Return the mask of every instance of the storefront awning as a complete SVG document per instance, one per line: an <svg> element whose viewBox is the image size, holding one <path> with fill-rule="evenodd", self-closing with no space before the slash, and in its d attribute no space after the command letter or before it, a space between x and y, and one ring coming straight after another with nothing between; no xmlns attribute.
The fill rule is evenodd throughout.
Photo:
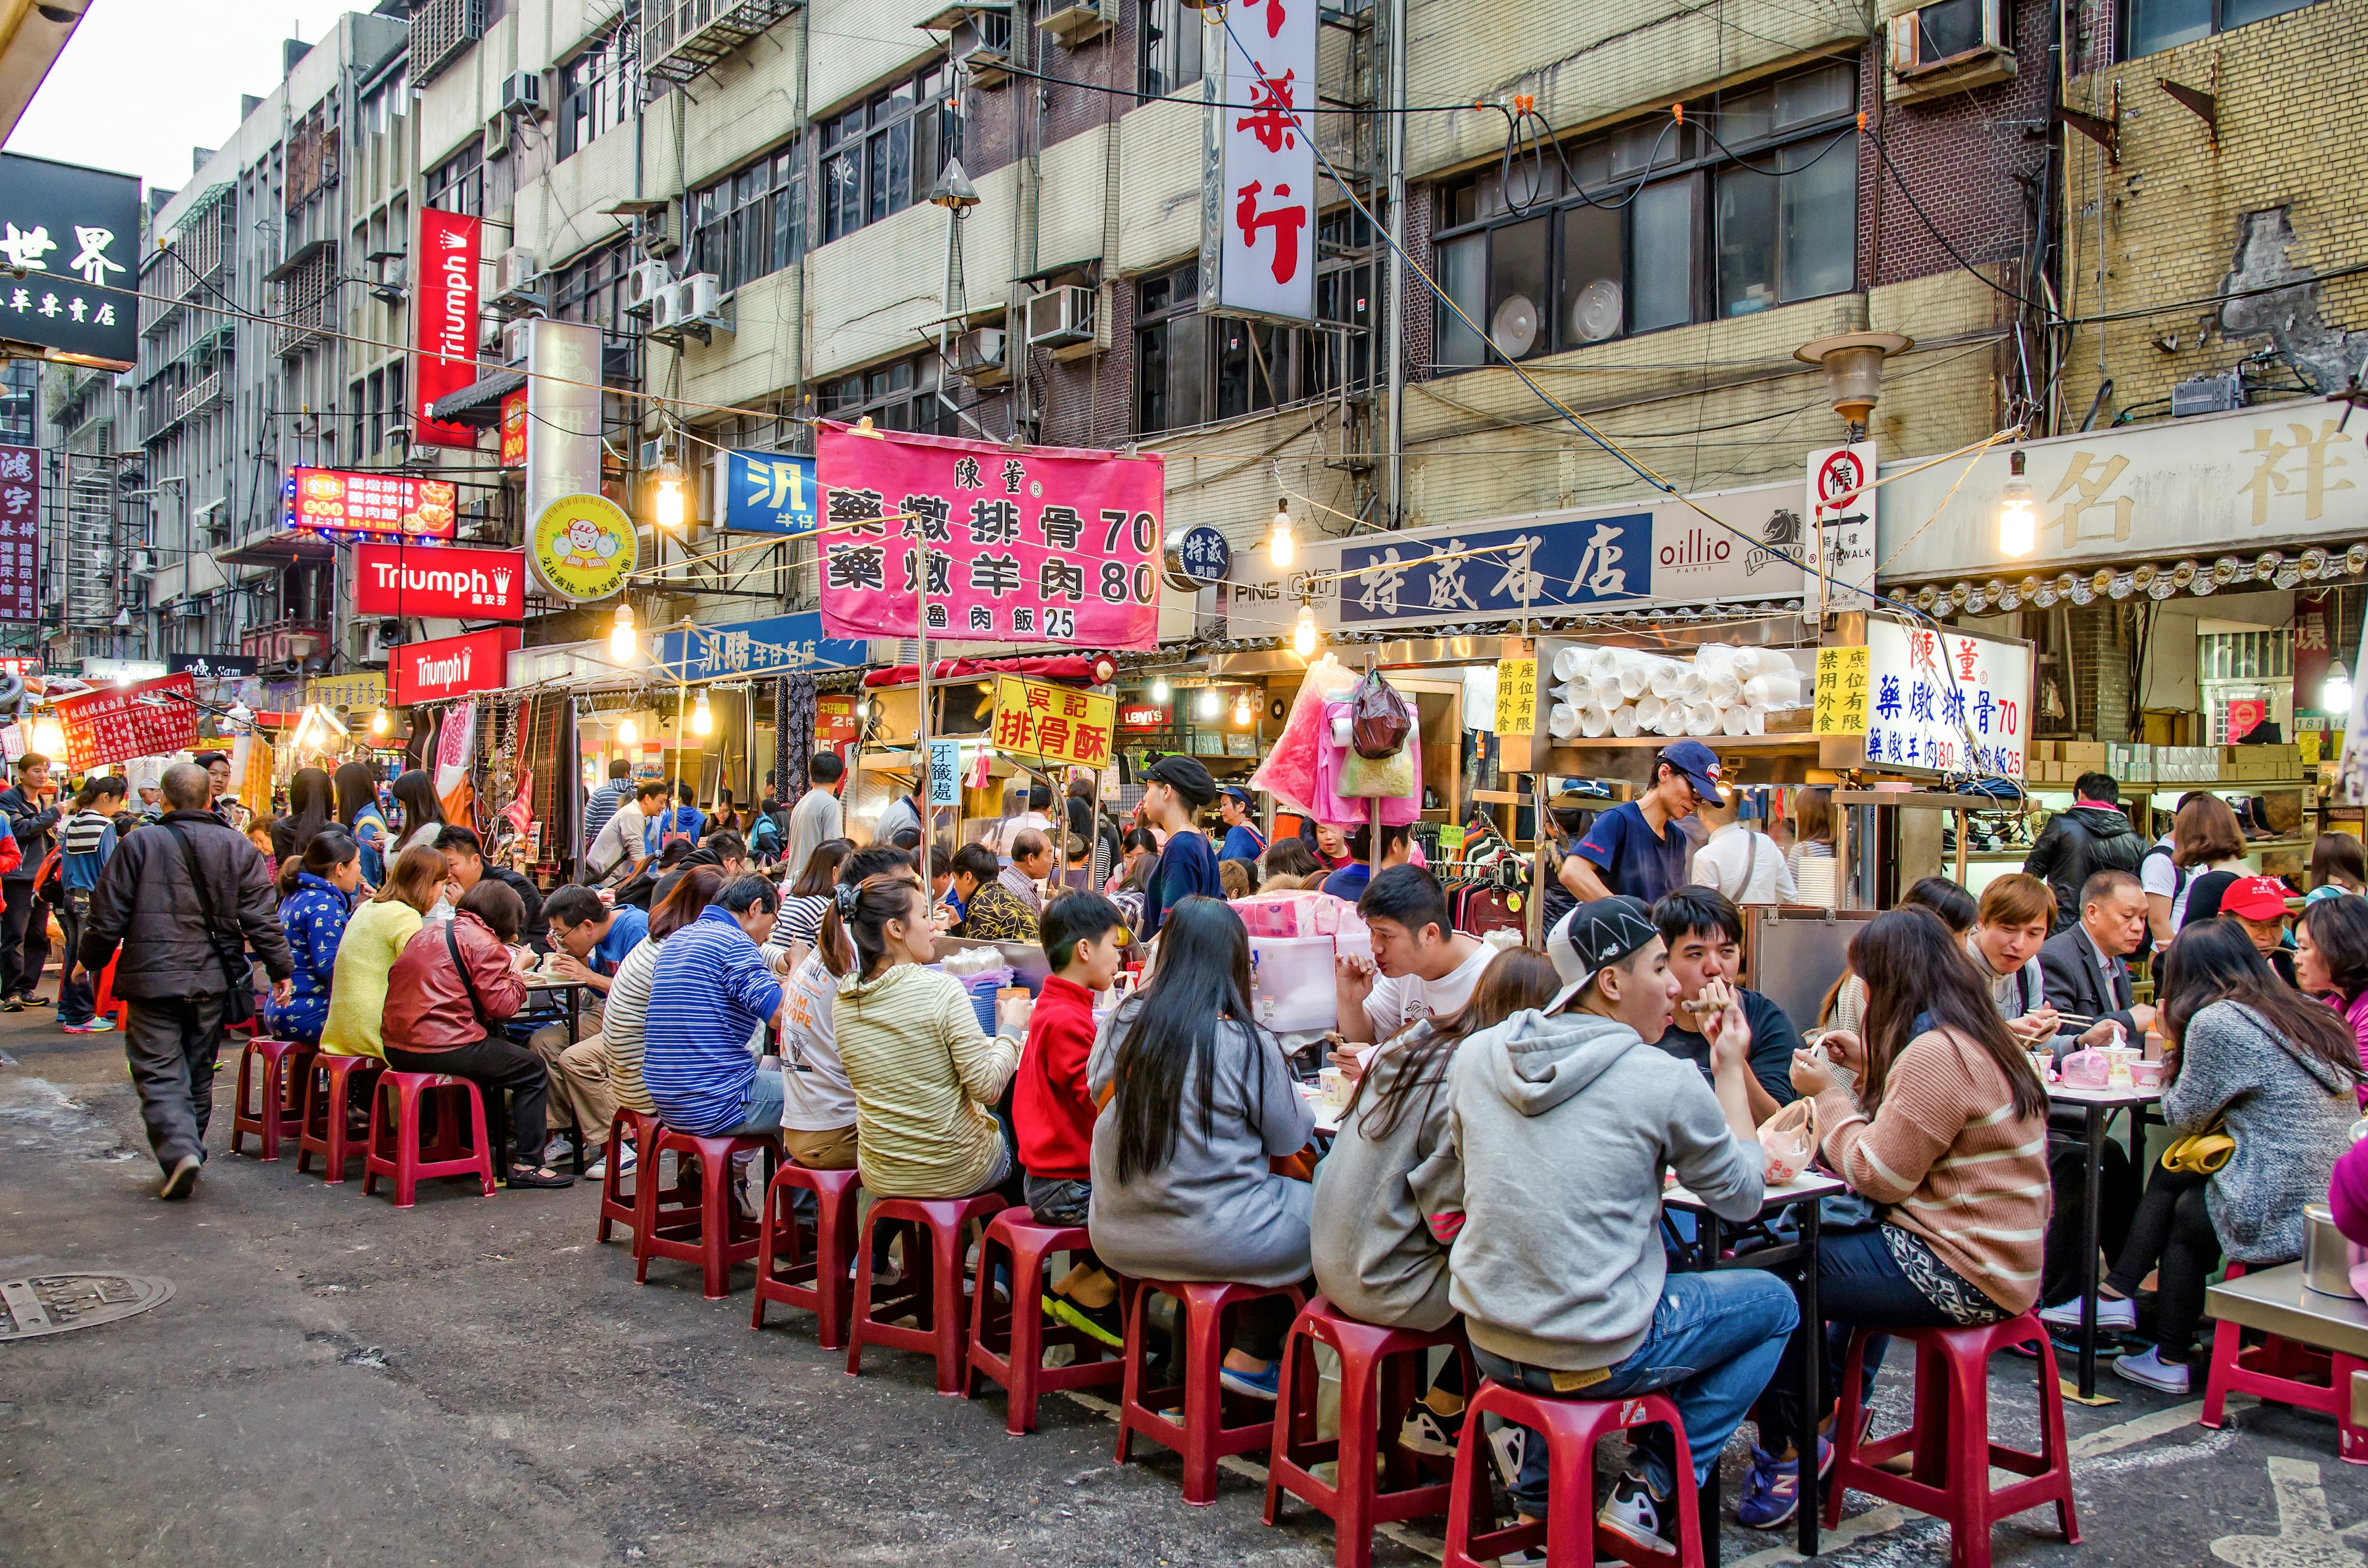
<svg viewBox="0 0 2368 1568"><path fill-rule="evenodd" d="M499 422L501 399L526 383L525 372L518 370L502 370L484 377L459 391L439 399L429 406L427 417L436 422L491 428Z"/></svg>

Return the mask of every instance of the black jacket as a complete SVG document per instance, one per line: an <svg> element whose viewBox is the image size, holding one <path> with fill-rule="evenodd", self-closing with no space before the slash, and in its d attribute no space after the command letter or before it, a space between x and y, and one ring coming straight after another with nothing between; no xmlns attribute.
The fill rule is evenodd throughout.
<svg viewBox="0 0 2368 1568"><path fill-rule="evenodd" d="M483 875L510 887L519 897L525 909L519 938L538 951L548 951L548 926L542 914L542 896L531 880L515 869L488 862L484 863Z"/></svg>
<svg viewBox="0 0 2368 1568"><path fill-rule="evenodd" d="M2121 1022L2130 1044L2143 1043L2130 1011L2134 998L2127 963L2121 958L2112 959L2111 984L2100 964L2100 954L2083 926L2077 925L2044 942L2038 956L2044 976L2045 999L2060 1012L2100 1020L2110 1017ZM2084 1027L2067 1030L2074 1035L2086 1031Z"/></svg>
<svg viewBox="0 0 2368 1568"><path fill-rule="evenodd" d="M55 805L44 808L27 797L21 789L14 786L0 791L0 814L5 816L24 857L18 869L6 874L5 881L31 883L52 846L52 829L62 814Z"/></svg>
<svg viewBox="0 0 2368 1568"><path fill-rule="evenodd" d="M114 994L135 1000L228 994L233 974L245 984L245 949L251 946L275 982L292 976L294 967L263 858L243 835L226 827L211 812L177 811L122 839L94 889L79 951L80 962L96 973L122 949L113 985ZM185 832L211 895L217 927L208 932L174 826Z"/></svg>
<svg viewBox="0 0 2368 1568"><path fill-rule="evenodd" d="M2029 852L2023 870L2048 882L2058 904L2055 930L2059 934L2078 920L2080 891L2089 876L2102 869L2119 869L2135 873L2148 844L2116 807L2081 804L2059 813L2051 820Z"/></svg>

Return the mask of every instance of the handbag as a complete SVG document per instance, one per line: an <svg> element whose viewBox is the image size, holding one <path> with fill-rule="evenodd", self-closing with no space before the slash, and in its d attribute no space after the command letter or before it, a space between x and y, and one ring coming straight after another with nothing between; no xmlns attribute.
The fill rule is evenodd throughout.
<svg viewBox="0 0 2368 1568"><path fill-rule="evenodd" d="M257 1012L250 968L243 976L239 971L244 965L236 964L223 949L210 886L202 874L193 846L179 823L164 823L178 841L185 867L192 885L208 937L222 970L227 987L222 1011L222 1023L226 1028L253 1022ZM243 935L238 938L236 951L244 958L245 942Z"/></svg>
<svg viewBox="0 0 2368 1568"><path fill-rule="evenodd" d="M1404 698L1377 672L1370 672L1359 681L1349 699L1352 745L1358 756L1371 761L1383 761L1394 756L1403 748L1413 727L1413 720Z"/></svg>
<svg viewBox="0 0 2368 1568"><path fill-rule="evenodd" d="M2202 1133L2186 1135L2174 1140L2162 1154L2160 1164L2167 1170L2192 1176L2211 1176L2226 1165L2236 1150L2236 1141L2225 1131L2223 1123L2215 1122L2212 1128Z"/></svg>

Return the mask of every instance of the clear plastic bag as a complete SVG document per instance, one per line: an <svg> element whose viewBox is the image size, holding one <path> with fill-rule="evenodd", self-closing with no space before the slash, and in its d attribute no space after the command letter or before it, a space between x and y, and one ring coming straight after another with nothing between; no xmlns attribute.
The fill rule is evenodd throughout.
<svg viewBox="0 0 2368 1568"><path fill-rule="evenodd" d="M1819 1144L1816 1101L1805 1096L1784 1107L1760 1125L1757 1132L1765 1160L1765 1179L1770 1186L1792 1182L1804 1173L1816 1156Z"/></svg>

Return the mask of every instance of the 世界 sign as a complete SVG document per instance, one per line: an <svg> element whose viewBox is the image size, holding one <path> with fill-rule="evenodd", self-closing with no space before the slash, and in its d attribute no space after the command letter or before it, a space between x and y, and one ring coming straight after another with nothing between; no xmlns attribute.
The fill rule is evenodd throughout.
<svg viewBox="0 0 2368 1568"><path fill-rule="evenodd" d="M0 256L17 276L0 279L0 340L38 346L55 358L131 370L137 357L138 308L135 294L140 240L140 182L136 177L11 153L0 153Z"/></svg>
<svg viewBox="0 0 2368 1568"><path fill-rule="evenodd" d="M439 447L474 449L479 434L472 426L433 422L427 412L440 399L475 382L483 222L475 217L432 209L421 209L412 268L415 363L412 377L413 441Z"/></svg>
<svg viewBox="0 0 2368 1568"><path fill-rule="evenodd" d="M1319 7L1311 0L1244 0L1237 6L1206 14L1224 18L1213 25L1192 17L1180 25L1205 27L1202 56L1219 66L1209 74L1201 271L1202 309L1300 321L1314 320L1316 253L1316 161L1308 111L1316 106Z"/></svg>
<svg viewBox="0 0 2368 1568"><path fill-rule="evenodd" d="M519 552L439 546L416 549L363 542L355 550L354 606L363 615L402 617L448 617L470 619L522 620L524 607L524 569Z"/></svg>
<svg viewBox="0 0 2368 1568"><path fill-rule="evenodd" d="M398 706L442 700L507 686L507 654L521 646L522 635L518 629L503 627L450 638L402 645L391 651L389 665L393 699Z"/></svg>

